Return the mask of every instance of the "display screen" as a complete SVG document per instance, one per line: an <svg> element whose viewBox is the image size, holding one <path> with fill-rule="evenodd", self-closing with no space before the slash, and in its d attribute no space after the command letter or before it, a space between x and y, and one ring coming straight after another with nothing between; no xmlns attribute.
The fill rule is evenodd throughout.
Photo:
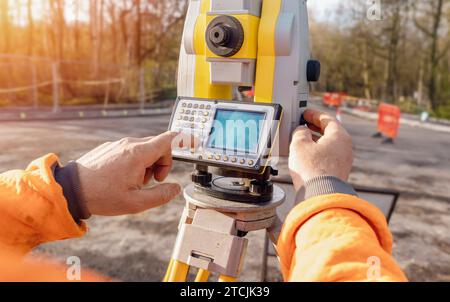
<svg viewBox="0 0 450 302"><path fill-rule="evenodd" d="M219 109L217 110L208 145L209 148L219 149L231 151L236 151L248 153L257 153L261 134L261 129L263 128L266 115L266 113L246 111L240 111Z"/></svg>

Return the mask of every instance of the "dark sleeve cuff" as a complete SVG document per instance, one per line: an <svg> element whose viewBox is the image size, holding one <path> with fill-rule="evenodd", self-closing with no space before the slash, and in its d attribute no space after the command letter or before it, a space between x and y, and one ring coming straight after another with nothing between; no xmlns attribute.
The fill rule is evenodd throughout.
<svg viewBox="0 0 450 302"><path fill-rule="evenodd" d="M305 200L316 197L324 195L339 194L344 194L356 196L358 195L352 186L336 177L330 176L321 176L313 179L305 183Z"/></svg>
<svg viewBox="0 0 450 302"><path fill-rule="evenodd" d="M54 174L55 180L59 183L63 190L63 193L68 203L68 207L71 214L74 219L77 223L90 218L91 216L87 208L81 192L81 187L78 174L78 168L76 162L71 162L66 167L62 167L57 164L54 167Z"/></svg>

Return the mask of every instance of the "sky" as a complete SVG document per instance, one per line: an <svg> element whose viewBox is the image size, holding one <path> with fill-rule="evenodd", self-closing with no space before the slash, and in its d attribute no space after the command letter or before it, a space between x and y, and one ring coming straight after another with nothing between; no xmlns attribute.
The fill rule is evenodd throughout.
<svg viewBox="0 0 450 302"><path fill-rule="evenodd" d="M340 2L345 1L343 0L308 0L308 6L309 8L314 14L318 19L326 19L330 14L332 12L336 11L337 8Z"/></svg>
<svg viewBox="0 0 450 302"><path fill-rule="evenodd" d="M9 0L10 6L10 13L14 18L15 22L17 22L21 25L27 25L27 0ZM49 8L47 3L39 0L34 0L32 8L33 17L37 20L41 20L45 18L49 13ZM67 6L65 13L65 19L69 22L73 22L77 17L75 14L75 5L73 0L66 0L65 2ZM81 10L85 12L88 8L88 0L81 2ZM77 19L84 21L88 19L88 14L81 12Z"/></svg>
<svg viewBox="0 0 450 302"><path fill-rule="evenodd" d="M308 6L316 18L320 20L327 19L338 6L339 3L345 0L308 0ZM20 19L25 26L26 22L26 0L10 0L10 4L12 8L21 7L21 10L13 9L12 14L16 16L20 13L20 17L15 20ZM43 2L39 1L34 1L33 8L33 13L36 19L42 19L48 11L48 8L43 5ZM69 7L66 11L66 19L70 22L74 20L75 18L73 6L74 5L72 0L66 0L66 2ZM88 17L82 14L78 17L83 20ZM87 7L83 7L83 11L87 9ZM84 4L88 3L86 1Z"/></svg>

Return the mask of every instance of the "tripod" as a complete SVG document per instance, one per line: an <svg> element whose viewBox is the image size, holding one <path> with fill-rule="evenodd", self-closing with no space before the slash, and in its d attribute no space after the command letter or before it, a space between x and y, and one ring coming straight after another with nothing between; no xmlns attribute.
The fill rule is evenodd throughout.
<svg viewBox="0 0 450 302"><path fill-rule="evenodd" d="M250 200L254 201L257 195L249 193L250 181L239 178L220 178L212 179L212 175L203 169L198 168L197 172L193 174L193 180L198 181L186 188L184 194L186 205L179 226L179 231L174 250L164 281L169 282L187 282L190 268L198 269L195 282L208 282L211 273L219 275L219 282L235 282L241 273L244 262L248 241L245 237L249 232L268 229L272 226L277 218L276 209L285 201L285 193L280 187L270 184L270 199L260 199L269 201L258 203L241 202L247 194ZM221 186L221 193L223 198L206 193L205 189L217 191L214 186ZM205 183L199 183L198 173L204 176ZM230 191L230 200L224 199Z"/></svg>

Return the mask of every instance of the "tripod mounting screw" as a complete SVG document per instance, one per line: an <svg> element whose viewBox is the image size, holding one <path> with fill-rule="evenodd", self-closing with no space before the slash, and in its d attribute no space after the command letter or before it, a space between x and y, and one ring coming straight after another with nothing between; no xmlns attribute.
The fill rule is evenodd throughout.
<svg viewBox="0 0 450 302"><path fill-rule="evenodd" d="M273 184L272 182L264 181L259 181L255 180L251 182L249 190L250 190L250 193L258 195L265 195L272 194L274 191Z"/></svg>
<svg viewBox="0 0 450 302"><path fill-rule="evenodd" d="M192 174L192 181L196 184L204 187L209 186L211 185L212 179L212 174L207 172L197 171Z"/></svg>
<svg viewBox="0 0 450 302"><path fill-rule="evenodd" d="M270 172L272 176L278 176L279 175L279 171L275 169L271 168L269 169L271 169Z"/></svg>

